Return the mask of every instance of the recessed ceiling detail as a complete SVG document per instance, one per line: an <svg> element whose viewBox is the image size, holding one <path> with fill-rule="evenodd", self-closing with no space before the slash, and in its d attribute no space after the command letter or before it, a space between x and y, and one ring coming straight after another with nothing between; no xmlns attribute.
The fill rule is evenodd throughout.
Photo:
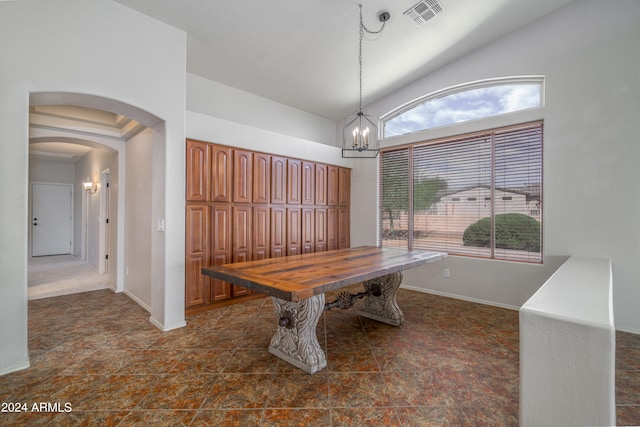
<svg viewBox="0 0 640 427"><path fill-rule="evenodd" d="M30 126L44 128L59 128L78 135L97 135L108 138L113 138L126 141L143 131L146 127L138 122L121 115L101 110L67 105L37 105L30 107Z"/></svg>
<svg viewBox="0 0 640 427"><path fill-rule="evenodd" d="M403 13L404 15L418 26L425 24L426 22L442 12L444 10L440 3L436 0L422 0Z"/></svg>
<svg viewBox="0 0 640 427"><path fill-rule="evenodd" d="M92 147L83 145L63 142L37 142L29 144L29 151L30 155L50 157L55 157L63 159L69 159L74 162L83 156L92 149Z"/></svg>

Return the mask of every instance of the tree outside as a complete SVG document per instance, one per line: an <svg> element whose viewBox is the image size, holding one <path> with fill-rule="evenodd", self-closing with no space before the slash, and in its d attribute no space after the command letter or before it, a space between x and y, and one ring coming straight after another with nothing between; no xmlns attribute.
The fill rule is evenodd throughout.
<svg viewBox="0 0 640 427"><path fill-rule="evenodd" d="M409 193L408 185L409 179L408 156L401 153L392 159L393 167L381 168L384 172L381 178L382 207L383 219L389 221L389 229L383 229L383 239L394 239L407 237L402 234L408 231L406 224L398 226L395 221L401 214L409 212ZM426 211L439 201L439 196L447 187L447 181L438 177L416 174L413 183L413 211Z"/></svg>

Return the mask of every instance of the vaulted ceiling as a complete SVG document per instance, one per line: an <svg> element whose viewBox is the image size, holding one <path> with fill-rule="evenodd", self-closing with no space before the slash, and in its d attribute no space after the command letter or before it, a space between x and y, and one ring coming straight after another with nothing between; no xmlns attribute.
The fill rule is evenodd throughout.
<svg viewBox="0 0 640 427"><path fill-rule="evenodd" d="M211 0L114 0L128 7L187 32L187 72L333 120L339 120L356 111L358 104L358 68L359 4L362 4L364 25L371 30L380 30L379 12L388 11L392 16L380 35L365 34L363 44L363 102L365 106L481 46L531 22L566 4L572 0L421 0L426 3L439 5L443 10L420 26L403 14L419 0L253 0L233 1ZM105 111L52 105L32 107L30 117L31 132L41 134L47 129L55 135L68 135L65 140L52 137L32 139L31 155L53 156L75 162L92 147L78 145L84 136L105 137L126 140L145 128L139 123Z"/></svg>
<svg viewBox="0 0 640 427"><path fill-rule="evenodd" d="M420 27L402 14L416 4L418 0L254 0L230 1L211 0L115 0L120 3L156 19L183 30L187 33L187 72L337 121L354 112L358 103L358 59L359 3L363 3L363 23L371 30L379 30L378 12L390 11L391 17L381 35L366 35L363 44L363 100L364 106L396 90L467 53L537 19L566 4L571 0L437 0L443 10Z"/></svg>

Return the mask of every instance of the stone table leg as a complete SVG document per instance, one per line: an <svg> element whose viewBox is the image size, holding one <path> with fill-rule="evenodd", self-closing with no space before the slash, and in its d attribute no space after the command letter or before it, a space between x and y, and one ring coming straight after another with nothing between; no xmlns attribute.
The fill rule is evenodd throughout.
<svg viewBox="0 0 640 427"><path fill-rule="evenodd" d="M396 326L401 325L404 321L404 316L397 303L396 299L396 295L402 281L402 272L397 272L391 274L367 281L363 282L365 290L375 290L376 286L379 290L379 296L375 296L371 294L366 296L361 300L356 303L356 309L359 315L378 321Z"/></svg>
<svg viewBox="0 0 640 427"><path fill-rule="evenodd" d="M327 364L325 355L318 342L316 334L316 327L324 309L325 298L323 293L297 302L290 302L276 297L272 297L279 323L278 329L272 338L269 348L270 353L311 374L322 370Z"/></svg>

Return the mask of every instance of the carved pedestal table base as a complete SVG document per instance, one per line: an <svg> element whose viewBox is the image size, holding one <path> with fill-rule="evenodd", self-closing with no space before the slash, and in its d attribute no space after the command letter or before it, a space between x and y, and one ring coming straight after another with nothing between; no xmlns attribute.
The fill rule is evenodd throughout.
<svg viewBox="0 0 640 427"><path fill-rule="evenodd" d="M325 306L325 297L323 293L297 302L291 302L276 297L272 298L279 323L278 329L272 338L269 348L270 353L311 374L320 371L327 365L326 357L317 340L316 329L320 317L323 311L330 308ZM399 271L385 276L363 282L366 291L361 294L352 297L364 298L356 303L356 309L359 315L396 326L401 325L404 321L404 316L396 301L396 295L402 280L402 275ZM349 303L344 303L340 308L348 308ZM326 304L330 306L337 303Z"/></svg>
<svg viewBox="0 0 640 427"><path fill-rule="evenodd" d="M272 298L279 321L278 329L272 338L269 348L270 353L311 374L322 370L327 364L325 355L318 342L315 329L324 310L325 298L323 293L297 302L291 302L276 297Z"/></svg>
<svg viewBox="0 0 640 427"><path fill-rule="evenodd" d="M404 322L404 316L397 303L396 299L396 295L402 281L402 272L396 272L391 274L363 282L366 291L375 290L378 292L372 292L356 303L355 307L359 315L391 325L398 326Z"/></svg>
<svg viewBox="0 0 640 427"><path fill-rule="evenodd" d="M446 257L445 253L365 246L357 248L349 248L214 266L203 268L202 273L212 278L225 281L271 296L274 304L279 326L270 343L269 352L312 375L327 366L326 357L317 340L316 329L320 317L325 309L355 307L360 315L395 326L402 325L404 317L395 299L402 279L401 271L440 260ZM354 295L345 290L335 301L325 304L325 293L339 290L362 282L366 290Z"/></svg>

